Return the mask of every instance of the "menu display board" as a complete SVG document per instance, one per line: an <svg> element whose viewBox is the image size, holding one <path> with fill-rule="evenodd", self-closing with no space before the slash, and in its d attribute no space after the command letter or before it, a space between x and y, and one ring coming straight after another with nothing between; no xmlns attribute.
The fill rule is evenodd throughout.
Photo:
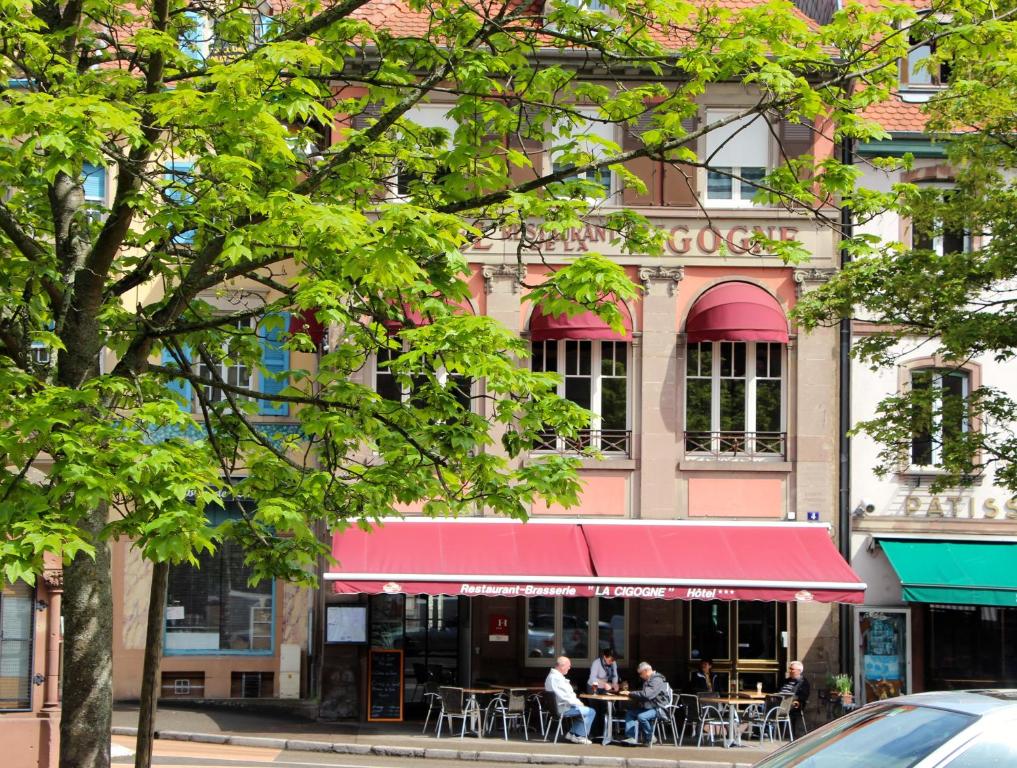
<svg viewBox="0 0 1017 768"><path fill-rule="evenodd" d="M325 639L327 643L366 643L368 622L367 617L367 606L357 605L331 605L326 607L326 634Z"/></svg>
<svg viewBox="0 0 1017 768"><path fill-rule="evenodd" d="M368 705L367 720L373 722L401 722L404 718L403 707L404 701L403 650L394 650L372 649L369 653L368 676Z"/></svg>

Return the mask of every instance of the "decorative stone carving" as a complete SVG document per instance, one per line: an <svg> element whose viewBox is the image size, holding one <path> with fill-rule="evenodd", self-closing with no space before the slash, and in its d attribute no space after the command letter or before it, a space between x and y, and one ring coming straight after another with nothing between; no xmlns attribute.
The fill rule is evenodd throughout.
<svg viewBox="0 0 1017 768"><path fill-rule="evenodd" d="M62 590L63 586L63 574L62 569L45 569L42 573L42 579L46 585L51 590Z"/></svg>
<svg viewBox="0 0 1017 768"><path fill-rule="evenodd" d="M657 266L655 267L644 267L639 269L638 276L646 292L649 293L652 282L665 282L667 285L668 296L673 296L677 285L684 277L684 267L669 267Z"/></svg>
<svg viewBox="0 0 1017 768"><path fill-rule="evenodd" d="M837 270L833 268L804 268L802 269L795 269L793 273L793 279L796 285L796 293L799 297L806 291L830 280Z"/></svg>
<svg viewBox="0 0 1017 768"><path fill-rule="evenodd" d="M525 278L525 267L518 264L499 264L495 265L482 266L482 275L484 279L485 289L485 293L489 294L493 292L495 279L507 279L511 280L511 292L516 295L519 291L519 288Z"/></svg>

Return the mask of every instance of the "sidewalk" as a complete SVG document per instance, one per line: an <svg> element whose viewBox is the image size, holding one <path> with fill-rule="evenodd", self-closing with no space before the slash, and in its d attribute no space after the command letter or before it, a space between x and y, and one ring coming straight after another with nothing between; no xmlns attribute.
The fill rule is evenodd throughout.
<svg viewBox="0 0 1017 768"><path fill-rule="evenodd" d="M169 705L160 705L156 725L157 738L176 740L355 755L521 764L597 766L601 768L748 768L774 749L773 745L753 743L749 748L727 750L719 746L702 748L659 745L652 748L619 746L553 744L537 740L525 741L517 734L508 741L494 737L482 738L434 737L420 734L421 723L390 724L314 722L306 720L223 709L176 709ZM113 715L113 735L136 735L137 707L117 705Z"/></svg>

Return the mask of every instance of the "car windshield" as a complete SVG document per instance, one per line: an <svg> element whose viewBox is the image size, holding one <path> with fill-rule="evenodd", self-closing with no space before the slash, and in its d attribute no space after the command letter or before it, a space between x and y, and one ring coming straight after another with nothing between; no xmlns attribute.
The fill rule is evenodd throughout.
<svg viewBox="0 0 1017 768"><path fill-rule="evenodd" d="M974 721L976 717L956 712L928 707L898 704L863 709L839 719L757 764L757 768L861 768L910 768Z"/></svg>

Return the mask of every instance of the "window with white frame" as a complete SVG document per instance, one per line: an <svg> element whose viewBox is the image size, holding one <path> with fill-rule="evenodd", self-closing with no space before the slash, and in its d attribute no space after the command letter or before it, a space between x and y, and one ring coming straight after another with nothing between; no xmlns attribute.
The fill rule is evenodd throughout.
<svg viewBox="0 0 1017 768"><path fill-rule="evenodd" d="M7 710L31 710L32 696L32 649L35 619L35 603L33 590L24 581L8 582L5 578L0 585L0 712Z"/></svg>
<svg viewBox="0 0 1017 768"><path fill-rule="evenodd" d="M939 89L949 84L950 68L947 62L932 61L937 52L937 42L928 33L916 34L912 32L909 36L909 51L906 58L901 61L900 79L902 88L908 90Z"/></svg>
<svg viewBox="0 0 1017 768"><path fill-rule="evenodd" d="M971 241L970 234L962 229L949 227L935 226L932 231L926 231L916 228L913 234L912 243L914 249L927 250L932 251L940 256L956 253L964 253L970 251Z"/></svg>
<svg viewBox="0 0 1017 768"><path fill-rule="evenodd" d="M162 364L170 368L184 368L207 380L221 380L227 384L271 395L279 394L289 383L287 374L290 363L289 352L285 345L285 338L289 325L289 313L272 313L257 328L253 319L235 319L223 328L225 335L223 350L211 353L211 366L187 345L163 347ZM245 336L255 336L262 352L259 365L251 368L232 353L233 341ZM182 409L200 411L201 406L188 379L180 377L167 382L167 388L174 392ZM284 416L289 414L289 403L258 398L257 408L259 415ZM220 403L227 399L222 387L209 384L203 386L202 395L211 403Z"/></svg>
<svg viewBox="0 0 1017 768"><path fill-rule="evenodd" d="M627 603L622 598L538 597L526 600L527 642L527 666L546 666L549 661L561 655L569 656L575 666L591 663L603 649L614 647L618 660L627 659Z"/></svg>
<svg viewBox="0 0 1017 768"><path fill-rule="evenodd" d="M776 342L707 341L688 344L686 370L686 414L685 449L688 454L734 454L780 458L785 452L784 417L784 345Z"/></svg>
<svg viewBox="0 0 1017 768"><path fill-rule="evenodd" d="M219 378L228 385L249 389L253 389L253 370L242 361L232 358L227 349L222 356L213 361L215 366L209 367L203 359L198 359L197 372L201 378L214 380ZM224 332L228 334L232 331L238 336L252 332L252 321L248 319L239 319L224 327ZM214 386L205 386L203 392L208 403L219 403L227 398L222 389Z"/></svg>
<svg viewBox="0 0 1017 768"><path fill-rule="evenodd" d="M752 205L752 200L757 191L756 183L761 181L768 171L770 160L771 131L765 118L758 114L739 118L706 134L706 160L708 164L706 202L719 207L746 207ZM706 117L709 125L732 117L738 111L732 110L708 109Z"/></svg>
<svg viewBox="0 0 1017 768"><path fill-rule="evenodd" d="M913 413L913 427L910 458L912 466L935 466L942 462L944 448L949 450L951 442L969 430L969 418L967 406L970 390L970 376L966 370L923 368L911 370L910 386L914 396L912 403Z"/></svg>
<svg viewBox="0 0 1017 768"><path fill-rule="evenodd" d="M402 129L414 143L426 146L433 143L439 148L448 149L457 128L457 123L449 113L452 105L431 104L416 106L406 112L403 119L413 125ZM428 156L423 163L430 170L426 172L412 167L412 162L397 168L393 192L400 197L406 197L412 195L415 187L424 184L432 184L447 173L447 169L434 166L433 157ZM422 149L422 153L429 154Z"/></svg>
<svg viewBox="0 0 1017 768"><path fill-rule="evenodd" d="M616 144L616 125L600 118L594 109L578 109L571 117L571 132L569 137L555 140L550 152L552 171L556 173L606 157ZM583 181L598 185L603 191L603 197L609 198L614 190L613 173L607 168L600 168L564 177L563 182ZM587 10L601 10L587 5Z"/></svg>
<svg viewBox="0 0 1017 768"><path fill-rule="evenodd" d="M575 445L552 433L546 434L541 450L563 450L593 448L606 452L627 454L629 450L629 424L628 383L630 344L622 341L604 341L563 339L531 342L531 366L533 371L558 373L561 378L558 388L558 395L592 412L590 429L582 431Z"/></svg>
<svg viewBox="0 0 1017 768"><path fill-rule="evenodd" d="M407 387L403 385L390 366L403 352L405 348L380 348L375 355L374 374L374 388L376 393L383 398L395 402L413 402L413 393L419 378L412 379ZM450 391L460 407L467 411L473 411L473 381L470 377L459 374L449 374L442 366L435 372L438 383Z"/></svg>

